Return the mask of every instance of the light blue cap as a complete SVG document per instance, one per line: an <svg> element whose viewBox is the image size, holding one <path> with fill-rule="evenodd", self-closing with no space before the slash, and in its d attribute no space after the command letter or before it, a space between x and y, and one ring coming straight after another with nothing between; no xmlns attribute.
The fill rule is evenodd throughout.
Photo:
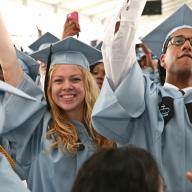
<svg viewBox="0 0 192 192"><path fill-rule="evenodd" d="M99 42L95 47L97 49L101 51L101 48L103 44L103 41Z"/></svg>
<svg viewBox="0 0 192 192"><path fill-rule="evenodd" d="M64 39L56 43L55 43L48 47L44 49L35 52L30 55L37 60L39 60L44 63L48 64L48 58L50 54L50 50L52 52L51 59L51 65L58 64L74 64L79 65L89 70L89 66L95 62L101 59L102 59L102 52L81 41L76 39L73 37L68 37Z"/></svg>
<svg viewBox="0 0 192 192"><path fill-rule="evenodd" d="M30 56L25 53L20 51L17 49L16 48L16 53L18 60L19 64L20 64L24 72L27 74L35 81L38 74L39 66L40 66L37 62L36 60L35 60Z"/></svg>
<svg viewBox="0 0 192 192"><path fill-rule="evenodd" d="M47 47L51 44L56 42L60 40L60 39L55 36L52 34L48 32L47 32L34 42L30 45L29 46L30 49L34 51L36 51Z"/></svg>
<svg viewBox="0 0 192 192"><path fill-rule="evenodd" d="M102 41L96 45L95 48L99 50L100 52L101 50L101 49L103 42ZM101 63L103 63L103 56L102 59L100 59L95 62L91 64L91 66Z"/></svg>
<svg viewBox="0 0 192 192"><path fill-rule="evenodd" d="M167 40L173 32L177 31L178 29L187 28L192 28L192 10L185 4L182 6L177 10L163 22L158 26L155 29L142 39L142 40L151 50L159 59L160 57L160 56L163 52L166 45Z"/></svg>

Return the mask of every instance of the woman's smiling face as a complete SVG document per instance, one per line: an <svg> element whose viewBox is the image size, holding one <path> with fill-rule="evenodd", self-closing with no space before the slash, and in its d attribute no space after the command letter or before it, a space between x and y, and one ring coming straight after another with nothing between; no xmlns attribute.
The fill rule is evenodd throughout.
<svg viewBox="0 0 192 192"><path fill-rule="evenodd" d="M55 65L51 76L51 93L53 101L63 110L67 113L75 112L80 111L82 112L83 110L85 94L83 79L82 71L80 69L77 65L66 64L60 65Z"/></svg>

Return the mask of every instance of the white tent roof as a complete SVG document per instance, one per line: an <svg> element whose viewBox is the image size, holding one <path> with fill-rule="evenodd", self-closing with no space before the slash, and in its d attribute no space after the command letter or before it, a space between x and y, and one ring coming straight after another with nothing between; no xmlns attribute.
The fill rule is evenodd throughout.
<svg viewBox="0 0 192 192"><path fill-rule="evenodd" d="M124 0L4 0L0 0L0 10L3 14L3 16L8 26L8 29L13 37L17 42L22 44L25 43L26 45L32 43L37 37L36 25L42 29L43 33L48 31L52 33L58 37L60 37L67 14L75 10L79 12L81 29L80 39L88 42L95 39L102 40L108 19L110 19L114 13ZM185 3L192 8L192 0L162 0L162 15L150 16L143 16L141 19L140 31L141 35L138 36L144 36L155 27L168 16L172 14L178 8ZM150 1L158 1L156 0L147 0Z"/></svg>
<svg viewBox="0 0 192 192"><path fill-rule="evenodd" d="M69 12L75 10L82 14L83 15L91 18L95 17L101 20L102 20L111 16L114 11L116 7L122 0L40 0L38 1L53 6L56 11L58 9L63 10Z"/></svg>
<svg viewBox="0 0 192 192"><path fill-rule="evenodd" d="M114 11L117 6L121 2L123 2L123 0L35 0L43 3L48 4L52 6L56 9L62 9L68 11L78 10L81 14L92 18L95 17L99 19L103 20L110 17ZM188 6L192 7L192 0L162 0L162 9L163 15L171 14L173 12L177 9L184 3L188 4ZM147 0L150 1L160 1L158 0Z"/></svg>

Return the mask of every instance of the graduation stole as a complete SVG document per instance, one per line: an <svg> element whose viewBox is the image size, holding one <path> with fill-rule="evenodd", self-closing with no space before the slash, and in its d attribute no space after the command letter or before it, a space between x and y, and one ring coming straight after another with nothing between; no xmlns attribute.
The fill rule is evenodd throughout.
<svg viewBox="0 0 192 192"><path fill-rule="evenodd" d="M161 102L159 104L159 110L163 117L164 121L164 125L166 125L173 116L174 114L174 106L173 101L174 99L170 97L166 96L167 97L163 97ZM192 103L189 103L185 104L187 111L190 122L192 123Z"/></svg>
<svg viewBox="0 0 192 192"><path fill-rule="evenodd" d="M9 163L13 170L14 169L15 165L14 161L4 148L0 145L0 153L1 153L5 156Z"/></svg>
<svg viewBox="0 0 192 192"><path fill-rule="evenodd" d="M173 98L166 96L167 97L163 97L161 102L159 104L159 110L163 117L164 121L164 127L167 124L174 115L174 109Z"/></svg>

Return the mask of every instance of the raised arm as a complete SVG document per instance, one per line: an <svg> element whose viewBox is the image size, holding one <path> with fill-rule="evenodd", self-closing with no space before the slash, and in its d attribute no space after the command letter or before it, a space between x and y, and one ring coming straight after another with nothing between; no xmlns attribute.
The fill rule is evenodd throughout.
<svg viewBox="0 0 192 192"><path fill-rule="evenodd" d="M106 75L110 81L111 80L115 89L119 85L120 81L124 78L131 67L136 61L135 46L135 40L136 32L140 16L144 7L146 0L129 0L129 2L124 4L118 15L115 20L111 22L111 26L109 27L105 37L102 49L105 67ZM113 33L113 31L116 32L117 33Z"/></svg>
<svg viewBox="0 0 192 192"><path fill-rule="evenodd" d="M18 86L17 85L21 80L23 77L23 72L20 66L17 61L15 49L8 32L3 21L2 16L0 13L0 63L3 71L4 79L6 82L14 86Z"/></svg>
<svg viewBox="0 0 192 192"><path fill-rule="evenodd" d="M125 3L119 13L121 21L117 22L117 19L113 22L106 35L102 49L103 53L105 69L107 76L102 87L99 97L98 97L92 113L92 118L93 124L97 132L112 140L121 144L124 144L130 141L131 133L134 128L132 119L141 116L145 109L144 91L144 79L143 74L139 66L136 62L135 41L136 30L139 17L145 4L146 0L131 0L130 3ZM132 126L132 129L127 128Z"/></svg>
<svg viewBox="0 0 192 192"><path fill-rule="evenodd" d="M63 39L69 36L73 36L77 35L77 37L79 37L80 27L79 23L76 22L71 19L69 19L67 18L64 24L62 35L61 39L62 38Z"/></svg>

